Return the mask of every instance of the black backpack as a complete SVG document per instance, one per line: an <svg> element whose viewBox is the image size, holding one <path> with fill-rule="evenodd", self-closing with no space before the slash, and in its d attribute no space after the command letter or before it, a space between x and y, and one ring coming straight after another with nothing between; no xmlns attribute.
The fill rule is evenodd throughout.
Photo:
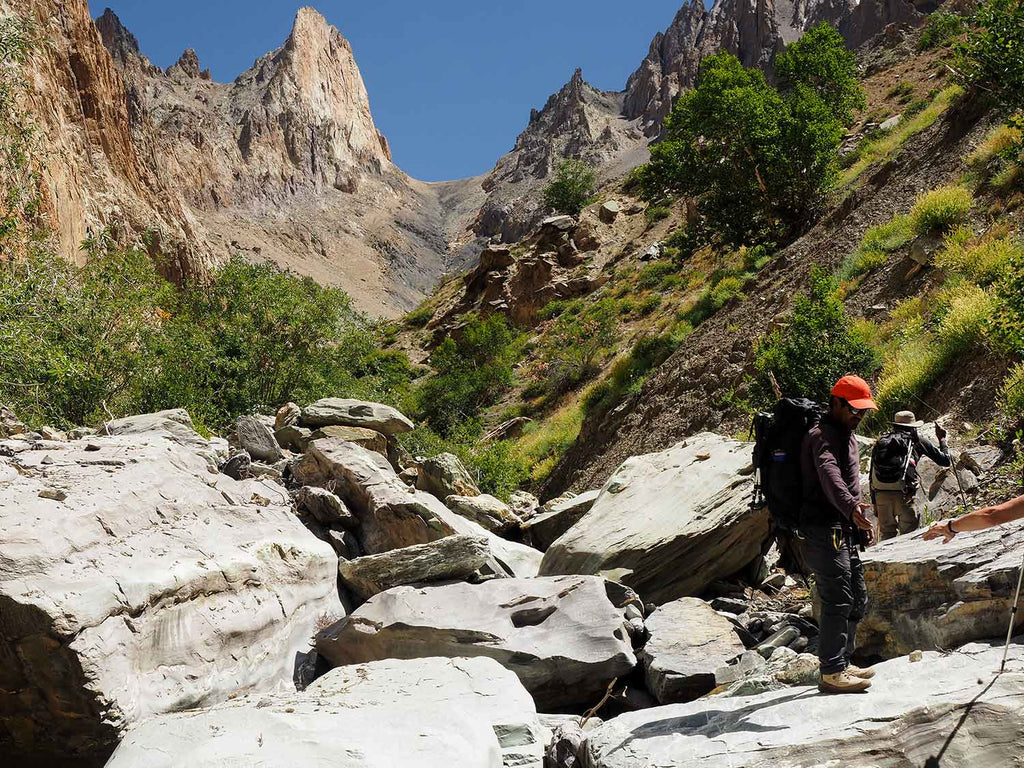
<svg viewBox="0 0 1024 768"><path fill-rule="evenodd" d="M885 435L877 440L872 450L870 478L872 490L907 492L906 475L912 459L913 437L910 433L893 432Z"/></svg>
<svg viewBox="0 0 1024 768"><path fill-rule="evenodd" d="M753 463L755 472L755 482L753 506L760 507L767 505L774 530L796 532L799 526L803 491L803 483L800 458L803 439L809 429L818 423L822 413L821 407L813 401L803 398L783 398L778 401L772 413L761 412L755 416L752 427L754 434Z"/></svg>

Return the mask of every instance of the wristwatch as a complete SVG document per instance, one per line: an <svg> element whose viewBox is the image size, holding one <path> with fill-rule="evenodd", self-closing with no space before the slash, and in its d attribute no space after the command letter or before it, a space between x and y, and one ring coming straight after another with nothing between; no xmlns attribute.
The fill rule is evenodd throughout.
<svg viewBox="0 0 1024 768"><path fill-rule="evenodd" d="M954 520L950 520L948 521L947 522L947 528L951 535L955 536L958 532L953 528L953 524Z"/></svg>

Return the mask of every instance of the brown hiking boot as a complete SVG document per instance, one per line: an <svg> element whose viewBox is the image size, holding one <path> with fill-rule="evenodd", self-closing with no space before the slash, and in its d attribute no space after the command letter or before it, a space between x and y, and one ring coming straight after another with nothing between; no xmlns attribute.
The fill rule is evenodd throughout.
<svg viewBox="0 0 1024 768"><path fill-rule="evenodd" d="M841 672L832 674L821 674L818 689L824 693L856 693L865 691L871 687L871 681L850 675L849 670L845 670Z"/></svg>
<svg viewBox="0 0 1024 768"><path fill-rule="evenodd" d="M851 664L845 669L846 673L858 678L867 680L873 678L875 675L875 670L872 668L860 668Z"/></svg>

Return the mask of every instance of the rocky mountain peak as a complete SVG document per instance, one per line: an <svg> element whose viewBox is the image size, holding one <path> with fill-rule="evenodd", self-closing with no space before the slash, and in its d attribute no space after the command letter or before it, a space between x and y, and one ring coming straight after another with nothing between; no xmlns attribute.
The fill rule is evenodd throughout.
<svg viewBox="0 0 1024 768"><path fill-rule="evenodd" d="M118 16L109 7L104 10L102 15L94 21L99 32L104 45L110 53L115 62L121 65L127 64L134 57L140 57L140 50L138 40L123 24Z"/></svg>
<svg viewBox="0 0 1024 768"><path fill-rule="evenodd" d="M184 51L175 64L168 68L167 72L168 76L175 77L212 79L209 70L201 70L197 52L193 49L189 48Z"/></svg>

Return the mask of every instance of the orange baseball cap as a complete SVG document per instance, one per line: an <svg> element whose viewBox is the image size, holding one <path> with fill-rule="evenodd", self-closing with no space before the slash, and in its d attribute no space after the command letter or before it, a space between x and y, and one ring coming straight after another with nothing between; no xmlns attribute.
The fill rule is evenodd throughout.
<svg viewBox="0 0 1024 768"><path fill-rule="evenodd" d="M873 400L870 387L866 381L857 376L849 375L841 378L832 389L831 395L846 400L852 408L877 410L877 406Z"/></svg>

